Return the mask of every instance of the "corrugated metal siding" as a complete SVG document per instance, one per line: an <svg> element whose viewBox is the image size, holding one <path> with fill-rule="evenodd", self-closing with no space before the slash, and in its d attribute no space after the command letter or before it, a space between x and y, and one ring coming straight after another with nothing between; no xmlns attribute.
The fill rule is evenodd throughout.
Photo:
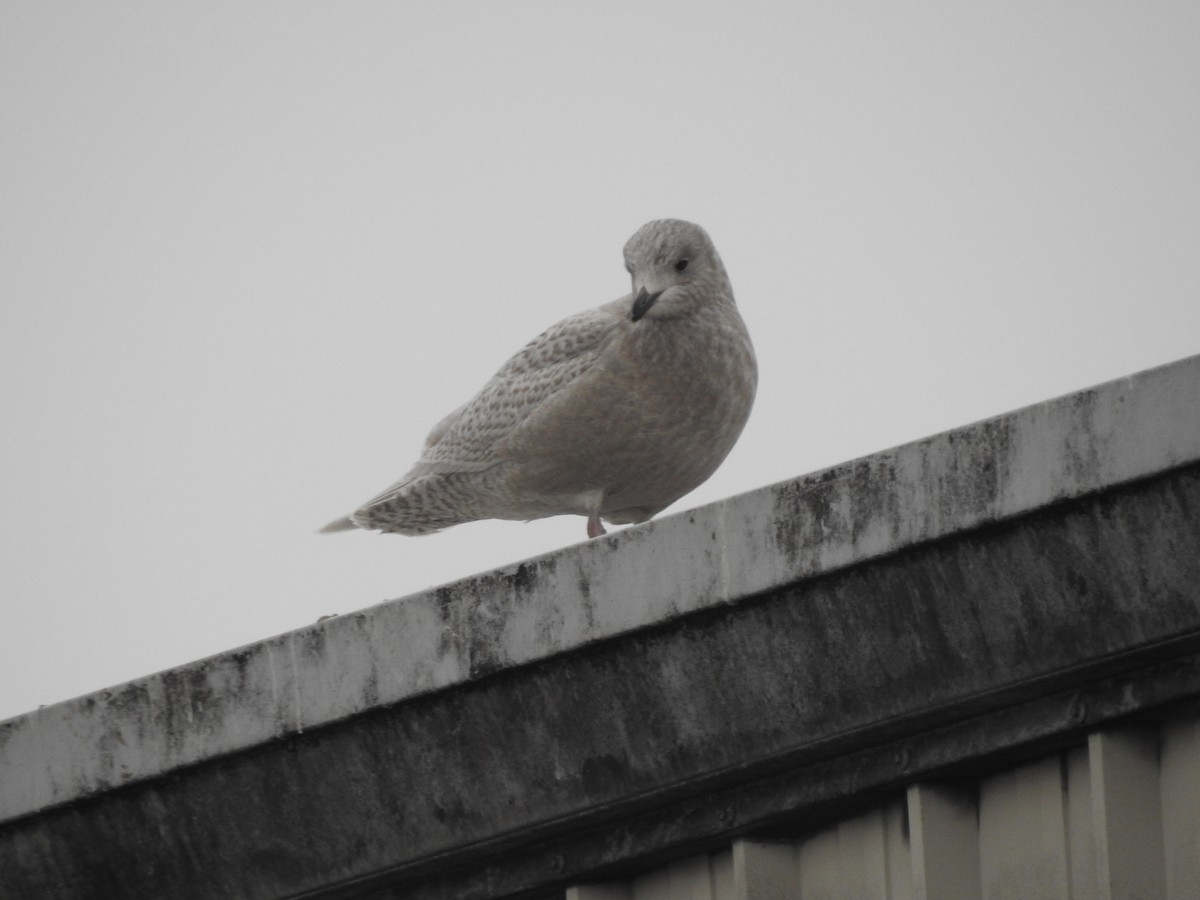
<svg viewBox="0 0 1200 900"><path fill-rule="evenodd" d="M622 882L577 886L566 892L568 900L964 900L1200 900L1200 717L1170 719L1160 726L1093 732L1084 746L992 774L972 784L913 784L903 797L793 842L737 841L728 849L679 861Z"/></svg>

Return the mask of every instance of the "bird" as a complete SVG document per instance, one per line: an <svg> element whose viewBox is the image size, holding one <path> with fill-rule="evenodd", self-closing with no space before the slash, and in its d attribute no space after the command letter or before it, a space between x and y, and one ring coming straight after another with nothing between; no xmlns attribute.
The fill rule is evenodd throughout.
<svg viewBox="0 0 1200 900"><path fill-rule="evenodd" d="M571 315L540 334L509 359L474 397L441 420L429 433L419 459L401 479L350 514L323 527L322 534L357 529L421 536L465 522L487 519L529 520L558 515L585 515L589 539L607 533L601 520L618 525L643 523L708 479L730 452L749 418L758 381L756 356L724 266L709 235L699 225L676 219L659 219L640 227L625 244L623 253L632 291L611 302Z"/></svg>

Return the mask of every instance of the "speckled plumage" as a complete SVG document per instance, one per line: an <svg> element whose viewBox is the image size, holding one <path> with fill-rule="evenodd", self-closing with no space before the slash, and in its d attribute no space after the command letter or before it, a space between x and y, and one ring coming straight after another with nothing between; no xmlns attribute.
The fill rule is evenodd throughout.
<svg viewBox="0 0 1200 900"><path fill-rule="evenodd" d="M634 285L631 295L568 317L541 334L510 359L475 397L435 425L419 460L399 482L322 531L360 528L415 535L474 520L490 518L526 520L561 514L587 515L590 537L603 532L600 517L617 524L644 522L707 479L728 454L748 418L756 389L757 369L749 336L736 308L727 274L708 236L698 225L671 219L647 223L625 245L625 261Z"/></svg>

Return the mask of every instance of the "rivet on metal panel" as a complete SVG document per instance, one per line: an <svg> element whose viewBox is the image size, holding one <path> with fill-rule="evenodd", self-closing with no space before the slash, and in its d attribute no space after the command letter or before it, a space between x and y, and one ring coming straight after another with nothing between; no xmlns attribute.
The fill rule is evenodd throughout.
<svg viewBox="0 0 1200 900"><path fill-rule="evenodd" d="M1074 724L1081 724L1086 721L1088 713L1088 709L1086 704L1078 694L1073 699L1068 710L1068 720Z"/></svg>
<svg viewBox="0 0 1200 900"><path fill-rule="evenodd" d="M719 819L722 825L727 826L732 825L736 819L736 812L734 808L730 806L726 806L721 809L719 813Z"/></svg>
<svg viewBox="0 0 1200 900"><path fill-rule="evenodd" d="M911 747L904 746L894 751L893 756L893 761L901 771L907 771L911 765L912 759Z"/></svg>
<svg viewBox="0 0 1200 900"><path fill-rule="evenodd" d="M550 867L555 874L559 875L566 871L566 862L565 857L561 854L555 854L550 857L549 863Z"/></svg>

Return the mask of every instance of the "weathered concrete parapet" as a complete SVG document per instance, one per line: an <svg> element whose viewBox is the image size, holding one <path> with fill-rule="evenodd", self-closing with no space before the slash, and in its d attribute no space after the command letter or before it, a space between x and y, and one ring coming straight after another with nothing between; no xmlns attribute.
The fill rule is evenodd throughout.
<svg viewBox="0 0 1200 900"><path fill-rule="evenodd" d="M368 609L0 722L0 770L21 775L0 780L0 818L12 818L315 727L700 609L901 550L905 547L1200 460L1200 357L1194 357L807 475Z"/></svg>
<svg viewBox="0 0 1200 900"><path fill-rule="evenodd" d="M23 822L91 798L94 805L175 772L222 765L225 758L273 752L309 734L380 714L402 716L409 703L426 702L522 667L686 620L693 613L720 613L897 553L1200 463L1200 356L1192 358L1017 411L415 595L389 602L0 723L0 864L4 859L4 832L20 835ZM620 789L620 768L606 768L598 752L581 778L598 804ZM329 876L340 883L378 874L349 867ZM833 613L820 624L836 632L852 627ZM681 763L671 765L683 781L700 777ZM634 793L671 786L637 782ZM430 859L427 847L412 850L412 858ZM398 850L395 866L412 862Z"/></svg>

